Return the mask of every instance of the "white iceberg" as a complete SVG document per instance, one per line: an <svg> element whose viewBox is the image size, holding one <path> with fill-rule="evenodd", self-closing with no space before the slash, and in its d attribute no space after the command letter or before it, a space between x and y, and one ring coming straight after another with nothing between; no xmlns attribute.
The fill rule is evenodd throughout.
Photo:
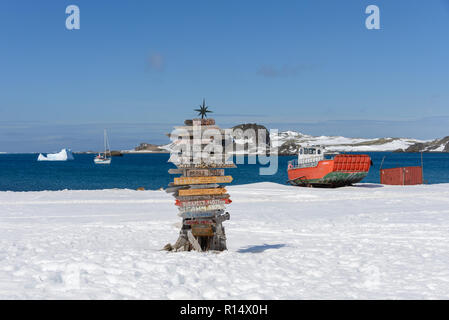
<svg viewBox="0 0 449 320"><path fill-rule="evenodd" d="M43 154L39 154L37 161L61 161L74 160L74 158L71 150L69 149L62 149L59 153L49 154L48 153L45 157Z"/></svg>

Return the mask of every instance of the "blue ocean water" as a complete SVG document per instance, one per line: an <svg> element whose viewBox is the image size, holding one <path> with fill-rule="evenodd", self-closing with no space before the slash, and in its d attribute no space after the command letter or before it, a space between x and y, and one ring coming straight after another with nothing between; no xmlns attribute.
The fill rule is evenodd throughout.
<svg viewBox="0 0 449 320"><path fill-rule="evenodd" d="M169 154L126 154L122 157L113 157L111 165L97 165L93 163L94 154L74 154L75 160L63 162L37 162L37 154L0 154L0 191L33 191L73 189L71 190L122 188L134 189L141 187L155 190L166 186L174 178L167 172L169 168L174 168L173 164L167 162ZM234 177L233 184L243 184L267 181L285 184L287 180L287 174L286 170L288 161L297 158L294 156L280 156L278 170L275 175L267 176L259 176L260 165L242 164L234 169L227 169L227 173ZM413 153L368 152L372 159L374 166L372 166L368 175L362 182L379 183L379 170L382 159L385 155L384 168L388 168L400 166L418 166L421 162L421 154ZM428 183L449 183L449 153L425 153L423 157L424 161L424 180Z"/></svg>

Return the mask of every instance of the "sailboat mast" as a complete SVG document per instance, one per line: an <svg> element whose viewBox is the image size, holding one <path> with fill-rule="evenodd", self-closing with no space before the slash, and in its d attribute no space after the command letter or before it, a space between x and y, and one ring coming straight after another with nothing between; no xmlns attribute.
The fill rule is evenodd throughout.
<svg viewBox="0 0 449 320"><path fill-rule="evenodd" d="M106 149L107 151L106 144L106 129L104 129L104 151L105 149L104 153L105 151L105 157L106 155Z"/></svg>
<svg viewBox="0 0 449 320"><path fill-rule="evenodd" d="M107 154L108 151L110 156L110 153L111 155L110 148L108 138L107 136L106 129L104 131L104 135L105 151L105 157Z"/></svg>

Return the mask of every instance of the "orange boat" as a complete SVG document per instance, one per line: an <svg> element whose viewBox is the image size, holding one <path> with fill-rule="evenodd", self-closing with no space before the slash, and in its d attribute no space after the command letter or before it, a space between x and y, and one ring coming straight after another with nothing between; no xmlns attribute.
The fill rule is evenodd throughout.
<svg viewBox="0 0 449 320"><path fill-rule="evenodd" d="M372 163L370 157L367 155L343 154L339 154L334 157L329 159L325 159L324 149L318 146L301 147L298 156L298 160L289 161L288 168L288 182L293 185L300 186L335 187L347 186L361 181L368 173Z"/></svg>

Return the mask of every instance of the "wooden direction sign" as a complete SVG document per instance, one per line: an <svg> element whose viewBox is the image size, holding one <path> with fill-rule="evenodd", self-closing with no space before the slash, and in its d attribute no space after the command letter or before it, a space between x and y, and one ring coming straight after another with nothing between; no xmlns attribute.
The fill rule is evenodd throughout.
<svg viewBox="0 0 449 320"><path fill-rule="evenodd" d="M168 173L171 174L182 174L184 173L184 169L176 169L172 168L168 170Z"/></svg>
<svg viewBox="0 0 449 320"><path fill-rule="evenodd" d="M172 168L168 170L169 175L170 174L185 174L185 176L190 177L211 176L224 176L224 169L176 169Z"/></svg>
<svg viewBox="0 0 449 320"><path fill-rule="evenodd" d="M198 125L215 125L215 120L212 118L208 118L210 119L192 119L186 120L185 119L184 124L188 126L192 126L193 124Z"/></svg>
<svg viewBox="0 0 449 320"><path fill-rule="evenodd" d="M210 129L217 130L213 133L217 132L222 134L225 133L225 129L221 129L219 126L215 125L194 125L196 126L188 125L184 125L182 126L174 126L174 129L180 131L180 130L184 130L190 132L191 134L197 130L203 132L207 130L212 130ZM222 139L222 137L219 138Z"/></svg>
<svg viewBox="0 0 449 320"><path fill-rule="evenodd" d="M205 219L194 219L190 220L185 220L182 222L186 225L203 224L208 224L212 225L215 224L213 220L209 219L203 220Z"/></svg>
<svg viewBox="0 0 449 320"><path fill-rule="evenodd" d="M224 169L183 169L186 170L186 176L189 177L216 176L224 176ZM184 170L182 169L177 169L180 170Z"/></svg>
<svg viewBox="0 0 449 320"><path fill-rule="evenodd" d="M225 199L229 199L230 197L230 195L226 193L225 194L205 195L198 195L186 196L174 195L177 201L187 201L206 200Z"/></svg>
<svg viewBox="0 0 449 320"><path fill-rule="evenodd" d="M231 155L223 154L213 154L206 152L199 154L194 157L188 153L178 154L175 152L170 155L170 157L167 162L171 162L181 169L188 168L199 168L203 169L212 168L235 168L235 164L232 163L230 159Z"/></svg>
<svg viewBox="0 0 449 320"><path fill-rule="evenodd" d="M173 184L175 183L169 183L169 186L164 190L168 193L175 193L180 190L182 189L187 190L190 188L191 189L205 189L218 188L221 186L217 184L213 184L195 185L181 185L177 186Z"/></svg>
<svg viewBox="0 0 449 320"><path fill-rule="evenodd" d="M206 189L182 189L178 191L178 195L181 196L203 195L208 195L223 194L227 192L225 188L210 188Z"/></svg>
<svg viewBox="0 0 449 320"><path fill-rule="evenodd" d="M225 205L223 204L215 204L211 205L203 206L183 207L179 207L179 211L182 212L201 212L217 210L223 210L225 209Z"/></svg>
<svg viewBox="0 0 449 320"><path fill-rule="evenodd" d="M173 182L168 183L168 187L177 188L177 190L182 189L188 188L193 189L212 188L216 188L220 187L220 185L215 183L209 184L193 184L177 185Z"/></svg>
<svg viewBox="0 0 449 320"><path fill-rule="evenodd" d="M178 213L178 217L179 216L183 218L201 218L214 217L221 214L224 211L222 210L214 210L216 211L202 212L186 212Z"/></svg>
<svg viewBox="0 0 449 320"><path fill-rule="evenodd" d="M190 187L190 189L206 189L217 188L222 187L221 185L217 184L205 184L201 185L186 185Z"/></svg>
<svg viewBox="0 0 449 320"><path fill-rule="evenodd" d="M200 184L221 183L228 183L232 182L232 176L213 176L207 177L201 176L199 177L184 177L174 178L174 184L177 185L185 185Z"/></svg>
<svg viewBox="0 0 449 320"><path fill-rule="evenodd" d="M210 162L212 163L207 163L201 162L203 163L187 163L177 164L177 167L180 168L226 168L236 168L236 165L233 163L228 163L224 162L220 163L216 163Z"/></svg>
<svg viewBox="0 0 449 320"><path fill-rule="evenodd" d="M179 191L179 190L184 188L185 189L189 186L170 186L165 189L166 194L167 193L173 193Z"/></svg>
<svg viewBox="0 0 449 320"><path fill-rule="evenodd" d="M213 229L211 225L204 225L198 224L196 225L192 225L191 228L192 234L195 236L205 236L210 237L214 235Z"/></svg>
<svg viewBox="0 0 449 320"><path fill-rule="evenodd" d="M195 139L195 143L208 144L212 141L216 143L221 145L223 140L226 140L226 132L222 129L217 128L219 127L199 127L195 128L191 127L175 127L175 130L170 133L166 134L170 139L178 144L188 143Z"/></svg>
<svg viewBox="0 0 449 320"><path fill-rule="evenodd" d="M176 200L175 205L182 207L202 206L212 205L217 204L228 204L232 202L229 198L224 198L226 199L220 199L202 200L184 201Z"/></svg>

